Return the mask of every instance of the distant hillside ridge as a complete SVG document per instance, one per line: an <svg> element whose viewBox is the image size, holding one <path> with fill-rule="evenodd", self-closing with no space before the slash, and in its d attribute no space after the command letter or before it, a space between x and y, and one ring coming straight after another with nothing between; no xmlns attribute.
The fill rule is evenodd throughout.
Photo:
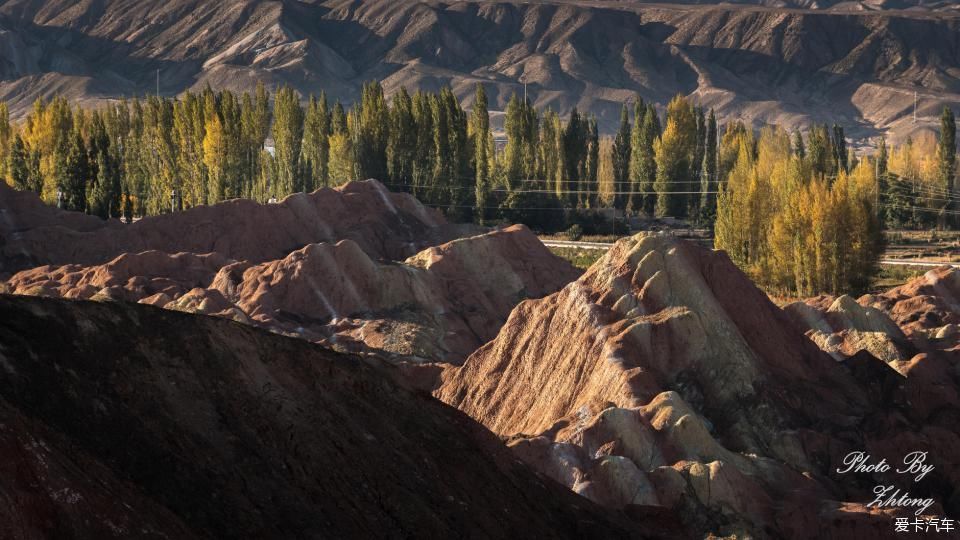
<svg viewBox="0 0 960 540"><path fill-rule="evenodd" d="M679 92L718 110L721 121L740 118L757 123L779 123L791 129L819 122L846 124L849 135L861 139L889 131L895 142L919 130L933 128L941 106L960 102L960 20L951 4L900 0L827 1L813 0L755 0L737 5L683 5L693 2L647 3L635 1L536 3L474 1L430 4L405 0L298 2L234 1L229 7L199 0L148 1L107 0L89 3L12 1L0 2L0 98L9 101L16 116L25 114L35 99L60 94L84 104L157 92L168 96L207 86L249 91L259 79L273 86L290 83L305 95L325 90L331 97L352 103L365 80L382 80L389 94L399 88L435 90L448 84L468 107L475 83L487 84L492 109L502 110L512 93L527 93L536 106L566 113L574 107L598 114L602 131L613 131L622 104L637 94L662 104ZM918 121L912 121L916 96Z"/></svg>

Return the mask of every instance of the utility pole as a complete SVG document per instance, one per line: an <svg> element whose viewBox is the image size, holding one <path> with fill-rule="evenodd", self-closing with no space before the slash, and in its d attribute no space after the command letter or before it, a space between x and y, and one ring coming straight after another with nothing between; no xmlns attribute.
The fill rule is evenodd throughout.
<svg viewBox="0 0 960 540"><path fill-rule="evenodd" d="M879 156L875 154L874 156L875 168L875 179L876 183L875 202L875 213L879 221L880 215L880 195L881 181L879 173Z"/></svg>
<svg viewBox="0 0 960 540"><path fill-rule="evenodd" d="M159 67L156 71L156 95L159 100L160 94L160 70Z"/></svg>

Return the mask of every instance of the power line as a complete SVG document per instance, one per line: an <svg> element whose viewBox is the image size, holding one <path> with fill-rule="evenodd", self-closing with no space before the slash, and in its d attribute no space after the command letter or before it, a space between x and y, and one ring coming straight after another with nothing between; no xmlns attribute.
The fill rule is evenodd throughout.
<svg viewBox="0 0 960 540"><path fill-rule="evenodd" d="M502 189L500 190L492 190L489 192L510 193L527 193L550 194L562 195L563 194L581 194L614 195L671 195L694 194L715 194L720 193L717 191L671 191L665 192L649 191L633 192L635 191L623 192L617 192L581 190L566 190L562 191L546 190L508 190Z"/></svg>
<svg viewBox="0 0 960 540"><path fill-rule="evenodd" d="M901 197L916 200L924 200L952 202L960 202L960 193L947 190L941 190L926 186L920 186L913 184L912 194L900 194ZM895 180L904 183L910 183L910 182L902 180Z"/></svg>
<svg viewBox="0 0 960 540"><path fill-rule="evenodd" d="M939 209L935 208L911 206L901 206L886 204L880 204L881 207L914 211L921 211L941 214L956 215L960 215L960 211L954 210Z"/></svg>
<svg viewBox="0 0 960 540"><path fill-rule="evenodd" d="M578 183L589 182L586 180L553 180L531 179L520 179L517 183L535 183L556 184L560 183L564 184L569 183ZM669 184L702 184L702 180L695 180L693 181L670 181ZM627 181L615 182L604 183L601 185L613 185L624 184L628 185L635 184L635 182ZM472 176L463 178L473 180Z"/></svg>
<svg viewBox="0 0 960 540"><path fill-rule="evenodd" d="M503 189L495 189L487 190L488 193L525 193L561 195L572 194L621 195L670 195L693 194L716 194L720 192L716 191L670 191L666 192L648 191L626 191L616 192L584 190L543 190ZM428 192L432 190L464 190L475 191L476 187L460 186L429 186L419 187L402 184L383 184L388 187L398 187L411 188L417 191L421 191Z"/></svg>
<svg viewBox="0 0 960 540"><path fill-rule="evenodd" d="M553 211L562 211L562 212L587 210L606 211L611 209L609 208L583 209L564 207L521 207L505 208L494 206L486 206L480 207L473 205L443 205L422 203L424 206L432 208L441 209L455 208L470 209L499 210L511 210L509 211L524 210Z"/></svg>

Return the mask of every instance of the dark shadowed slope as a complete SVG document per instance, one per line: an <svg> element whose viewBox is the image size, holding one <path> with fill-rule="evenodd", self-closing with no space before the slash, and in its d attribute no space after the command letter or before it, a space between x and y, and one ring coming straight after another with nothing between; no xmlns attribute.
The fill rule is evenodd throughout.
<svg viewBox="0 0 960 540"><path fill-rule="evenodd" d="M459 412L393 381L389 368L220 319L177 313L145 306L0 296L0 503L0 536L17 538L192 537L356 538L363 537L624 537L619 519L519 465L494 436Z"/></svg>

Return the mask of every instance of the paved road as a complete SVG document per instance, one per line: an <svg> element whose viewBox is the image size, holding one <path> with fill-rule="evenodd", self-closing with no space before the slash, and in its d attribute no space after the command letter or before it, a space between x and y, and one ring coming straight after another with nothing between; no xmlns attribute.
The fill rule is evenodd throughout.
<svg viewBox="0 0 960 540"><path fill-rule="evenodd" d="M956 268L960 268L960 264L956 263L951 263L932 261L915 260L905 259L882 259L880 262L881 265L904 266L924 267L933 268L943 266L950 266Z"/></svg>
<svg viewBox="0 0 960 540"><path fill-rule="evenodd" d="M609 243L557 240L546 240L542 242L548 247L572 248L594 250L607 250L614 245ZM880 265L897 266L907 266L933 268L946 265L952 266L956 268L960 268L960 263L948 263L932 261L905 259L881 259Z"/></svg>
<svg viewBox="0 0 960 540"><path fill-rule="evenodd" d="M583 242L579 241L548 240L543 241L545 246L550 247L572 248L598 250L607 250L615 244L609 243Z"/></svg>

